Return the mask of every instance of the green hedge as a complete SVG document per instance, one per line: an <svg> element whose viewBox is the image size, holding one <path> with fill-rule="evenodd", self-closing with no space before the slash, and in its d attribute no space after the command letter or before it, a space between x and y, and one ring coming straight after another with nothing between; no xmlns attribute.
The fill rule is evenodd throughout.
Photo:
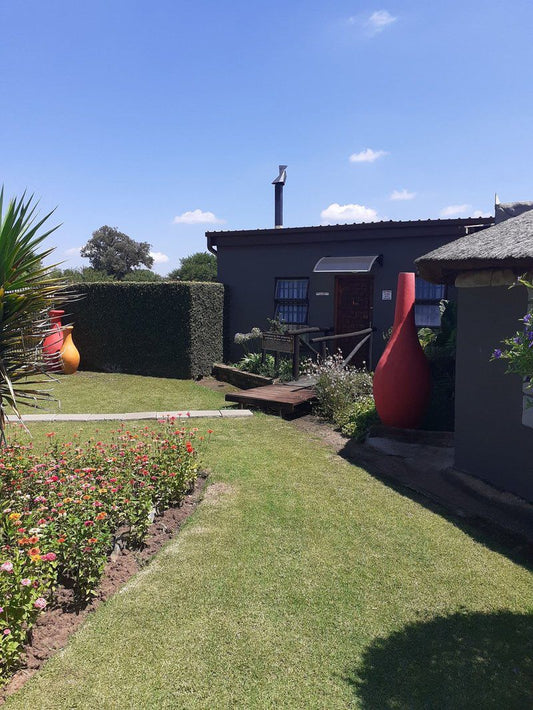
<svg viewBox="0 0 533 710"><path fill-rule="evenodd" d="M74 323L73 339L81 355L80 370L109 371L188 379L210 374L213 363L222 360L224 291L223 285L215 283L182 282L178 283L97 283L77 284L74 288L80 299L68 306L68 313L64 318L64 323Z"/></svg>

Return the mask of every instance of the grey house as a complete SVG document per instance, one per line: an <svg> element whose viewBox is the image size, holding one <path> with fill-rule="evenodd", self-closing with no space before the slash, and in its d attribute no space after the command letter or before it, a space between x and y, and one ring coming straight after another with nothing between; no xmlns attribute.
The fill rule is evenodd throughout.
<svg viewBox="0 0 533 710"><path fill-rule="evenodd" d="M505 362L490 361L491 355L503 339L513 336L520 327L519 319L527 312L529 291L522 286L510 288L518 276L533 271L533 203L496 205L495 225L479 233L469 235L422 256L416 262L421 278L436 284L454 284L457 290L458 316L455 413L455 467L478 477L501 489L512 492L533 503L533 410L525 407L522 381L518 375L505 374Z"/></svg>
<svg viewBox="0 0 533 710"><path fill-rule="evenodd" d="M206 232L208 249L217 255L218 280L227 286L228 298L226 333L228 359L238 359L243 352L232 343L235 332L248 332L254 325L264 329L268 318L279 318L294 327L317 326L328 334L354 332L371 326L376 329L370 347L362 352L358 365L365 361L373 369L385 346L382 335L393 323L397 274L402 271L414 271L414 260L421 255L493 224L493 218L472 218L439 220L397 221L341 225L235 231ZM416 320L418 326L439 325L439 300L453 295L453 286L420 280L417 284ZM353 342L339 341L346 353L353 348Z"/></svg>

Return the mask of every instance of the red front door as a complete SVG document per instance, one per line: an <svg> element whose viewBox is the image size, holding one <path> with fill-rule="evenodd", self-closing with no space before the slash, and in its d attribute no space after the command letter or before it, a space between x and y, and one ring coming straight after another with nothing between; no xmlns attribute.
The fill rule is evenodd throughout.
<svg viewBox="0 0 533 710"><path fill-rule="evenodd" d="M373 276L366 274L337 276L335 280L335 334L346 333L363 330L372 326L373 296ZM349 364L358 367L370 366L370 340L358 352ZM338 340L337 347L341 349L345 358L360 340L362 336Z"/></svg>

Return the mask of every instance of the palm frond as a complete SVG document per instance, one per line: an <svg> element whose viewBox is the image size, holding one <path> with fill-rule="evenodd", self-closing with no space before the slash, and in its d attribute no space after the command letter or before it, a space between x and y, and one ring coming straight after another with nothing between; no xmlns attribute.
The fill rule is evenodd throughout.
<svg viewBox="0 0 533 710"><path fill-rule="evenodd" d="M5 440L5 406L10 406L20 420L17 404L19 399L33 403L52 399L50 391L33 388L39 382L33 379L49 371L55 364L49 357L44 358L41 346L44 339L52 330L48 315L49 310L77 298L68 284L51 274L56 265L46 266L42 263L53 252L53 248L45 248L43 243L60 225L48 229L44 227L54 210L39 219L33 195L27 198L25 192L20 198L10 200L4 212L4 192L3 187L0 191L0 439Z"/></svg>

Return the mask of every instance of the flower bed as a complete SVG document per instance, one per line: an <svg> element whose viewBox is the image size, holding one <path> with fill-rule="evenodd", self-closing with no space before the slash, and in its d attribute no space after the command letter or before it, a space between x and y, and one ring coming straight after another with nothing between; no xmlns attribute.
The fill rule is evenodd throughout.
<svg viewBox="0 0 533 710"><path fill-rule="evenodd" d="M120 428L107 443L92 439L82 446L75 439L61 446L50 433L51 449L43 455L36 455L31 447L17 444L3 450L0 463L0 684L5 682L20 660L21 653L36 618L53 601L56 584L72 588L76 602L81 605L90 600L94 594L108 557L118 537L127 539L128 547L142 544L153 515L180 503L196 478L198 467L196 444L198 430L186 431L170 420L164 429L153 431L148 426L133 432Z"/></svg>

